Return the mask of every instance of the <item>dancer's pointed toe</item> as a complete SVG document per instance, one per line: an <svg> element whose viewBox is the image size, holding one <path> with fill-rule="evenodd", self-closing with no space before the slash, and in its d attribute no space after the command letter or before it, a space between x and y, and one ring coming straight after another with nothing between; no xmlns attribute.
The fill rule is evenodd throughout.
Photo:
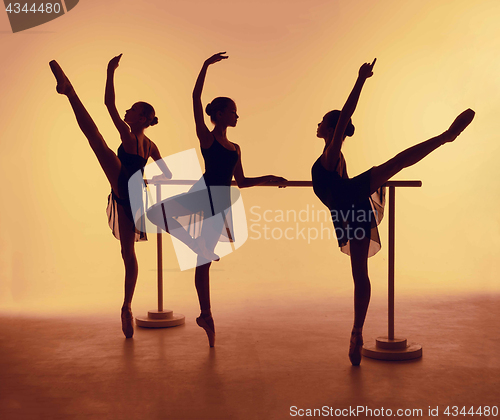
<svg viewBox="0 0 500 420"><path fill-rule="evenodd" d="M460 114L453 122L448 130L448 132L454 139L471 123L475 116L475 112L469 108Z"/></svg>
<svg viewBox="0 0 500 420"><path fill-rule="evenodd" d="M56 79L57 83L56 90L59 94L63 94L67 95L74 89L58 63L54 60L49 62L50 68Z"/></svg>
<svg viewBox="0 0 500 420"><path fill-rule="evenodd" d="M214 347L215 343L215 332L213 328L207 323L206 319L202 316L198 317L196 320L197 325L204 329L207 335L209 341L209 345L210 347ZM208 318L211 319L211 316Z"/></svg>
<svg viewBox="0 0 500 420"><path fill-rule="evenodd" d="M130 309L122 309L121 314L122 330L126 338L132 338L134 333L133 321L133 317L132 313Z"/></svg>
<svg viewBox="0 0 500 420"><path fill-rule="evenodd" d="M363 338L361 333L353 331L351 335L349 351L349 358L353 366L359 366L361 361L362 355L361 357L361 352L363 345Z"/></svg>

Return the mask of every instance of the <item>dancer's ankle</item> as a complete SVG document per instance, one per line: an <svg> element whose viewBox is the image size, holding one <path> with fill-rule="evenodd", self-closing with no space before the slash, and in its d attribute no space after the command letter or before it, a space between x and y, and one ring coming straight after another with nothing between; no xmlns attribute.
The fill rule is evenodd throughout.
<svg viewBox="0 0 500 420"><path fill-rule="evenodd" d="M444 132L439 136L438 137L440 145L443 145L449 142L453 142L458 136L459 135L455 135L448 130Z"/></svg>
<svg viewBox="0 0 500 420"><path fill-rule="evenodd" d="M209 309L207 310L201 310L200 316L202 316L204 318L211 318L212 316L211 310Z"/></svg>
<svg viewBox="0 0 500 420"><path fill-rule="evenodd" d="M353 334L362 334L363 327L359 327L353 326L352 331Z"/></svg>

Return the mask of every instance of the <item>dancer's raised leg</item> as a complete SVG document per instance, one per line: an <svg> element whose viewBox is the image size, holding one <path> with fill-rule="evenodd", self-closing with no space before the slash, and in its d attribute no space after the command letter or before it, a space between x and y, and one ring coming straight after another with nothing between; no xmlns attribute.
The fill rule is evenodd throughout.
<svg viewBox="0 0 500 420"><path fill-rule="evenodd" d="M447 131L436 137L430 139L405 150L383 164L372 168L371 173L371 178L370 191L372 194L396 174L405 168L413 165L418 162L440 146L448 142L452 142L472 121L474 117L474 111L468 109L458 116Z"/></svg>
<svg viewBox="0 0 500 420"><path fill-rule="evenodd" d="M159 227L172 235L188 246L191 250L209 261L218 261L219 257L212 250L208 250L202 237L194 239L187 231L186 227L177 221L174 217L193 215L193 208L199 207L201 199L196 200L196 193L192 193L188 193L173 197L163 202L159 205L154 206L148 210L147 214L150 221Z"/></svg>
<svg viewBox="0 0 500 420"><path fill-rule="evenodd" d="M118 178L121 168L121 163L116 155L107 145L105 141L91 117L77 95L72 85L57 62L53 60L49 64L52 71L57 81L56 91L59 93L67 96L71 105L80 128L86 137L109 181L113 190L118 196Z"/></svg>

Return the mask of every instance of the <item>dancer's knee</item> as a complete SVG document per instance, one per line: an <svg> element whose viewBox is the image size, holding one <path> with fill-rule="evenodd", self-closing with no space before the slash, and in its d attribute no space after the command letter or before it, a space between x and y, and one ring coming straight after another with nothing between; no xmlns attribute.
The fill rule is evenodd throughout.
<svg viewBox="0 0 500 420"><path fill-rule="evenodd" d="M107 155L109 152L114 153L109 147L105 141L103 137L97 129L86 135L92 149L97 156L103 155Z"/></svg>
<svg viewBox="0 0 500 420"><path fill-rule="evenodd" d="M356 287L370 287L370 280L368 274L362 270L356 271L358 270L353 270L353 277L354 283Z"/></svg>
<svg viewBox="0 0 500 420"><path fill-rule="evenodd" d="M127 241L128 242L122 242L121 247L121 253L122 257L126 264L128 262L132 262L136 260L135 251L133 242L131 243Z"/></svg>
<svg viewBox="0 0 500 420"><path fill-rule="evenodd" d="M399 172L405 167L400 164L402 163L396 157L378 166L374 166L371 170L370 192L372 193L376 191L395 175Z"/></svg>
<svg viewBox="0 0 500 420"><path fill-rule="evenodd" d="M206 259L200 255L198 255L197 260L196 274L200 274L208 271L212 263L212 261Z"/></svg>
<svg viewBox="0 0 500 420"><path fill-rule="evenodd" d="M371 294L371 285L368 277L366 277L361 279L355 280L354 294L356 299L368 299L369 301Z"/></svg>
<svg viewBox="0 0 500 420"><path fill-rule="evenodd" d="M124 250L122 249L121 253L123 261L124 261L125 265L131 264L135 264L136 263L136 259L135 252L127 250Z"/></svg>

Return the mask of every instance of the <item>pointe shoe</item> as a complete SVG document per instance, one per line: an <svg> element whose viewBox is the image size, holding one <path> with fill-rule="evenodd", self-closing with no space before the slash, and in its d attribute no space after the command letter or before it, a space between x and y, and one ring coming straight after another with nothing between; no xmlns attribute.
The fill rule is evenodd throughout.
<svg viewBox="0 0 500 420"><path fill-rule="evenodd" d="M212 261L218 261L220 260L219 256L212 251L207 248L206 246L205 239L201 236L197 238L196 237L194 245L192 248L193 251L207 260Z"/></svg>
<svg viewBox="0 0 500 420"><path fill-rule="evenodd" d="M73 87L64 73L62 69L56 61L54 59L48 63L57 81L56 90L59 94L69 94L73 91Z"/></svg>
<svg viewBox="0 0 500 420"><path fill-rule="evenodd" d="M472 121L476 113L470 108L460 114L454 121L449 128L448 132L453 138L453 139L457 137Z"/></svg>
<svg viewBox="0 0 500 420"><path fill-rule="evenodd" d="M122 326L122 330L126 338L132 338L134 333L133 320L133 316L131 310L129 309L123 310L122 308L121 316Z"/></svg>
<svg viewBox="0 0 500 420"><path fill-rule="evenodd" d="M204 329L207 335L209 341L209 345L210 347L214 347L215 341L215 332L209 325L204 318L200 315L196 320L197 325Z"/></svg>
<svg viewBox="0 0 500 420"><path fill-rule="evenodd" d="M349 358L353 366L359 366L361 361L361 351L363 344L363 338L361 332L357 332L353 331L351 334L350 344L349 351Z"/></svg>

